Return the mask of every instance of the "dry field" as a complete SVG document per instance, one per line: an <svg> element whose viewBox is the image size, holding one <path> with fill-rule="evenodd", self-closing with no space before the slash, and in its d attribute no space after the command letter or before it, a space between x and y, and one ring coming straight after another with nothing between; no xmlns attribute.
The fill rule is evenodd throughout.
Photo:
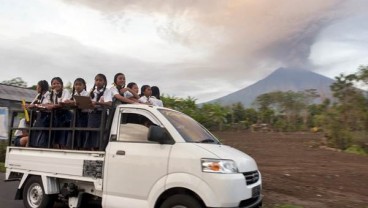
<svg viewBox="0 0 368 208"><path fill-rule="evenodd" d="M262 174L263 183L264 207L275 207L288 204L303 207L323 208L328 207L340 208L341 207L368 208L368 157L336 151L332 149L322 148L319 146L322 135L309 133L267 133L235 132L215 132L215 135L224 143L239 149L253 157L256 161Z"/></svg>

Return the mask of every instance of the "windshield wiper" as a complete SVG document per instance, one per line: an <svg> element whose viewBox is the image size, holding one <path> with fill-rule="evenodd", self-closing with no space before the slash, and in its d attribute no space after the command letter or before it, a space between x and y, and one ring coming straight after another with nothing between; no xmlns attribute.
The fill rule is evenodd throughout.
<svg viewBox="0 0 368 208"><path fill-rule="evenodd" d="M218 144L218 142L212 139L205 139L198 142L199 143L214 143Z"/></svg>

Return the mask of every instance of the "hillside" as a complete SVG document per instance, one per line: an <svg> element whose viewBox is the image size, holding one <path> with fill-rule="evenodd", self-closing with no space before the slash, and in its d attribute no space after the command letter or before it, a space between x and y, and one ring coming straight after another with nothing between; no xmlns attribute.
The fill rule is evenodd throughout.
<svg viewBox="0 0 368 208"><path fill-rule="evenodd" d="M208 102L213 103L217 102L223 105L230 105L234 103L241 102L245 107L250 107L253 102L259 95L270 92L277 91L302 91L308 89L316 89L321 96L321 98L331 98L331 92L329 87L334 81L334 80L319 74L307 70L286 68L279 68L265 78L247 87L217 99Z"/></svg>

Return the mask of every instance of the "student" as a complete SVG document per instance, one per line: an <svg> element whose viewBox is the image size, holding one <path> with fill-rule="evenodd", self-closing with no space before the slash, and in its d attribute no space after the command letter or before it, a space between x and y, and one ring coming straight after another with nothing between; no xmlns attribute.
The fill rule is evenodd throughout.
<svg viewBox="0 0 368 208"><path fill-rule="evenodd" d="M73 84L72 95L69 101L67 102L72 103L75 105L75 101L74 96L84 96L89 97L89 93L86 90L86 83L84 79L82 78L77 78L74 82ZM68 142L67 146L72 148L72 143L73 147L79 149L83 148L83 145L86 139L86 131L75 131L74 139L74 143L73 144L72 141L72 137L71 132L68 138ZM75 112L76 113L75 117L76 119L75 123L75 127L87 127L88 117L88 110L86 109L76 109Z"/></svg>
<svg viewBox="0 0 368 208"><path fill-rule="evenodd" d="M114 77L114 85L115 86L111 87L111 91L113 99L114 106L120 104L135 103L135 101L131 99L126 98L125 95L126 92L130 92L133 96L134 97L139 98L138 94L131 89L129 88L125 88L126 78L125 80L125 75L122 73L116 73Z"/></svg>
<svg viewBox="0 0 368 208"><path fill-rule="evenodd" d="M71 97L70 92L66 89L63 88L63 82L61 78L59 77L54 77L51 81L51 86L52 90L50 94L50 96L51 108L54 109L54 119L53 126L56 127L70 127L71 121L71 112L67 109L62 108L62 103L67 102ZM55 130L53 133L53 143L55 148L66 148L68 136L68 131L62 130Z"/></svg>
<svg viewBox="0 0 368 208"><path fill-rule="evenodd" d="M152 96L156 98L155 102L156 104L154 105L158 106L163 107L163 103L161 99L160 98L160 91L158 87L156 86L152 86L151 88L152 92Z"/></svg>
<svg viewBox="0 0 368 208"><path fill-rule="evenodd" d="M137 103L138 103L138 99L140 98L139 94L139 90L138 85L134 82L130 82L129 84L128 82L127 88L131 89L129 90L124 93L124 97L125 97L132 100ZM132 90L133 92L133 93L131 92Z"/></svg>
<svg viewBox="0 0 368 208"><path fill-rule="evenodd" d="M73 85L72 94L71 100L74 100L74 96L76 95L81 96L89 96L89 94L86 89L86 83L84 79L82 78L78 78L74 81Z"/></svg>
<svg viewBox="0 0 368 208"><path fill-rule="evenodd" d="M50 112L46 110L50 102L50 98L49 85L46 80L42 80L37 83L36 89L38 93L34 100L30 103L32 104L25 106L29 109L34 111L31 112L32 117L30 124L34 127L50 127ZM47 147L49 140L49 131L45 130L35 130L30 132L29 145L31 147Z"/></svg>
<svg viewBox="0 0 368 208"><path fill-rule="evenodd" d="M24 147L27 146L29 138L28 137L28 130L23 130L17 129L14 133L15 138L14 139L14 145L16 146L20 146ZM22 118L19 122L18 128L26 128L28 126L26 121L25 118Z"/></svg>
<svg viewBox="0 0 368 208"><path fill-rule="evenodd" d="M90 93L90 96L92 100L92 102L96 107L94 110L89 112L88 117L87 126L90 128L100 128L101 123L102 113L107 111L103 111L103 109L97 107L102 106L111 106L112 104L112 99L110 90L106 88L107 82L106 76L103 74L97 74L95 77L95 83ZM88 132L87 133L87 137L85 142L84 143L83 148L85 149L96 150L98 149L100 145L99 140L100 132L98 131L90 131ZM104 115L107 116L107 114Z"/></svg>
<svg viewBox="0 0 368 208"><path fill-rule="evenodd" d="M153 103L151 99L154 98L150 95L152 95L152 91L150 86L148 85L143 85L141 88L141 92L140 96L142 97L139 98L139 102L143 104L153 105Z"/></svg>

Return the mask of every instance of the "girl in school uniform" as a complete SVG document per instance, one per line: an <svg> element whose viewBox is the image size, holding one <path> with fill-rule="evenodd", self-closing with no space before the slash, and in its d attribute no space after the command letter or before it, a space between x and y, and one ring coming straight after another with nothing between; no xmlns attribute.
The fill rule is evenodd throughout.
<svg viewBox="0 0 368 208"><path fill-rule="evenodd" d="M152 91L150 86L148 85L143 85L141 88L141 97L139 98L139 102L143 104L158 106L158 103L156 97L152 96Z"/></svg>
<svg viewBox="0 0 368 208"><path fill-rule="evenodd" d="M125 85L126 81L125 76L123 73L117 73L114 77L114 86L109 90L111 90L111 94L113 98L113 105L115 106L119 104L135 103L136 101L129 99L126 96L125 98L125 93L130 92L133 96L134 97L139 98L138 94L136 92L129 88L126 88Z"/></svg>
<svg viewBox="0 0 368 208"><path fill-rule="evenodd" d="M59 77L54 77L51 81L51 86L52 90L50 94L50 101L54 110L54 121L53 126L56 127L70 127L71 116L71 112L67 109L61 108L62 106L61 104L65 102L70 99L71 96L69 91L68 90L63 88L63 82L61 78ZM68 131L62 130L55 130L53 133L53 143L55 148L66 148L68 135Z"/></svg>
<svg viewBox="0 0 368 208"><path fill-rule="evenodd" d="M31 114L32 115L31 126L33 123L33 127L50 127L50 112L45 110L50 102L50 98L49 85L46 80L42 80L37 83L36 89L38 93L34 100L26 107L31 110L33 110ZM49 132L46 130L35 130L30 132L29 141L29 147L47 147L49 142L48 140L49 136Z"/></svg>
<svg viewBox="0 0 368 208"><path fill-rule="evenodd" d="M105 74L97 74L95 77L95 83L90 93L90 96L92 100L92 103L96 106L94 110L89 112L87 126L90 128L100 128L101 123L102 113L106 111L98 107L105 106L112 106L112 99L110 90L106 88L107 84L107 80ZM100 135L100 131L88 131L87 134L87 138L83 146L85 149L96 150L100 147L100 141L99 139ZM107 114L104 115L107 116Z"/></svg>
<svg viewBox="0 0 368 208"><path fill-rule="evenodd" d="M153 86L151 87L152 95L152 96L156 98L155 103L156 101L156 106L158 106L163 107L163 103L161 99L160 98L160 91L158 87L157 86Z"/></svg>
<svg viewBox="0 0 368 208"><path fill-rule="evenodd" d="M139 93L139 89L137 84L133 82L129 82L131 83L128 83L127 88L131 89L130 90L125 92L124 94L124 98L125 97L129 99L132 100L137 103L138 103L138 99L140 98ZM133 91L134 93L130 92Z"/></svg>
<svg viewBox="0 0 368 208"><path fill-rule="evenodd" d="M84 79L82 78L77 78L74 82L73 84L72 95L68 103L72 103L75 105L76 100L75 102L74 96L84 96L89 97L89 93L86 90L86 83ZM83 148L83 145L86 139L86 131L75 131L74 140L74 144L72 140L72 135L69 135L68 139L68 143L67 146L71 148L75 148L79 149ZM76 109L75 113L76 113L75 117L76 119L75 123L75 127L87 127L88 117L88 110L86 109Z"/></svg>

